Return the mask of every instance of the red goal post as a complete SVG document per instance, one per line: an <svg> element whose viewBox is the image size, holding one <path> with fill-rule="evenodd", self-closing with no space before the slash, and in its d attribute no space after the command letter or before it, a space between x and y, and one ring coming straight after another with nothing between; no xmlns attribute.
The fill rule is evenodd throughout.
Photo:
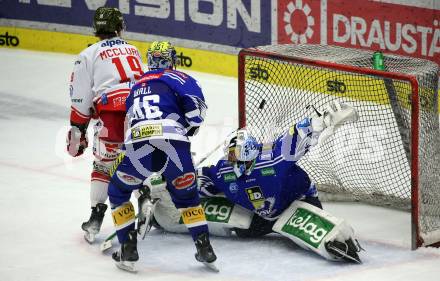
<svg viewBox="0 0 440 281"><path fill-rule="evenodd" d="M320 109L331 100L338 99L351 104L357 108L361 118L352 128L343 128L320 149L316 149L297 163L305 169L323 192L345 194L354 199L375 204L412 210L412 248L438 244L440 237L440 154L438 147L440 138L437 101L438 66L434 63L419 59L390 55L385 56L386 71L372 69L373 52L324 45L271 45L241 50L239 54L238 72L239 88L239 127L246 127L263 142L271 141L291 125L312 113L305 108L310 104ZM384 150L370 157L366 148L375 149L369 141L379 145ZM336 166L333 161L340 151L346 152L349 157L344 157ZM351 141L357 143L356 149L345 150ZM357 136L352 136L351 130L357 131ZM369 170L373 175L368 175Z"/></svg>

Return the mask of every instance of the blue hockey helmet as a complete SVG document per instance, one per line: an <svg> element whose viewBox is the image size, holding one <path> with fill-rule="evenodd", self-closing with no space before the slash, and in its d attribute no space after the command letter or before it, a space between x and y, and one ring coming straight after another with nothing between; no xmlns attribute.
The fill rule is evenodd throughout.
<svg viewBox="0 0 440 281"><path fill-rule="evenodd" d="M233 164L234 171L237 177L240 177L242 174L247 173L249 174L252 171L255 164L255 160L258 156L260 152L260 145L254 137L250 135L246 129L239 129L229 140L226 144L225 149L226 156L229 162Z"/></svg>
<svg viewBox="0 0 440 281"><path fill-rule="evenodd" d="M177 57L175 48L170 42L164 41L154 41L150 46L147 51L147 61L149 70L156 69L173 69L176 64Z"/></svg>

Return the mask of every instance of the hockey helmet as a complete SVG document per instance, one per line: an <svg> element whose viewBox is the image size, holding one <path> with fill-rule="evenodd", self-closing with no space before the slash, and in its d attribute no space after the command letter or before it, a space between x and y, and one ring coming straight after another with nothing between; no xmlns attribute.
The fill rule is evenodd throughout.
<svg viewBox="0 0 440 281"><path fill-rule="evenodd" d="M122 30L125 29L125 22L123 18L122 14L117 8L107 7L99 7L96 11L94 17L93 26L95 31L95 35L115 35Z"/></svg>
<svg viewBox="0 0 440 281"><path fill-rule="evenodd" d="M255 161L259 154L261 145L257 141L246 129L241 129L234 133L226 143L225 148L225 153L228 160L230 162L233 164L234 171L238 178L245 173L250 173L254 167Z"/></svg>
<svg viewBox="0 0 440 281"><path fill-rule="evenodd" d="M172 69L176 64L177 57L175 48L170 42L164 41L154 41L150 46L147 51L147 61L149 69Z"/></svg>

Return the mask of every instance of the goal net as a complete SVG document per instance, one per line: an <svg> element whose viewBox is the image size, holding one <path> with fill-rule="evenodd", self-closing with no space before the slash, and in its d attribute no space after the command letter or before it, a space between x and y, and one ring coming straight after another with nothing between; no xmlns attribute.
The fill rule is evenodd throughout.
<svg viewBox="0 0 440 281"><path fill-rule="evenodd" d="M425 60L386 54L384 60L386 71L373 70L373 52L322 45L271 45L241 50L239 57L239 114L240 128L245 126L262 142L270 142L292 125L312 113L311 105L321 112L331 100L338 100L353 105L359 112L359 121L343 126L321 146L316 146L297 163L306 170L322 192L349 197L365 202L398 208L412 209L413 248L435 244L440 241L440 142L437 91L439 69L435 63Z"/></svg>

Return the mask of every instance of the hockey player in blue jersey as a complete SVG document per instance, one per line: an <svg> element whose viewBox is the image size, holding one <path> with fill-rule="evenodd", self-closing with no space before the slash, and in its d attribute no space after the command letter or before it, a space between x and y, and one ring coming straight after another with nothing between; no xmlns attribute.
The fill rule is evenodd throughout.
<svg viewBox="0 0 440 281"><path fill-rule="evenodd" d="M361 262L357 253L361 249L354 238L352 229L344 222L323 211L316 187L304 170L295 164L313 146L324 141L334 133L335 129L347 121L353 121L357 119L356 111L350 106L336 102L328 106L324 114L316 115L312 118L306 118L292 127L285 133L270 144L261 145L244 129L239 130L227 141L225 151L226 157L213 166L198 168L199 191L206 196L215 196L222 193L231 202L254 212L249 229L233 228L238 237L258 237L275 231L287 236L303 247L311 249L327 258L334 260L345 259L351 261ZM330 221L333 226L332 229L319 228L320 224L308 222L313 216Z"/></svg>
<svg viewBox="0 0 440 281"><path fill-rule="evenodd" d="M198 261L212 267L216 257L209 240L208 228L203 208L200 204L195 171L190 150L190 143L188 138L196 133L203 121L207 107L200 87L195 79L185 73L174 70L176 62L176 52L173 46L168 42L153 42L147 53L149 71L144 74L132 88L126 102L128 126L125 142L125 155L120 157L120 162L113 173L108 192L118 239L121 245L121 249L113 254L113 258L119 268L131 271L135 271L134 263L138 260L137 245L137 232L135 228L135 211L130 200L132 191L141 188L144 180L154 172L161 173L166 181L166 187L176 208L180 211L182 220L191 234L196 246L197 252L195 256ZM139 203L141 217L144 203L141 196ZM137 227L141 229L142 225Z"/></svg>
<svg viewBox="0 0 440 281"><path fill-rule="evenodd" d="M346 122L358 120L356 110L351 106L334 102L321 114L316 114L311 118L306 118L293 126L286 132L270 144L261 145L246 129L237 130L226 142L224 159L219 160L216 165L199 168L197 172L198 186L202 195L209 197L223 196L236 206L218 205L214 202L204 204L206 213L214 213L210 210L233 210L238 206L249 212L223 212L222 219L210 224L210 230L215 230L213 226L232 229L238 237L258 237L273 232L277 232L291 239L301 247L309 249L330 260L343 260L361 262L358 254L360 247L351 228L344 220L335 217L323 210L316 187L305 171L295 163L314 146L323 142L334 133L337 128ZM176 231L176 227L162 213L167 208L159 208L154 215L156 220L165 230ZM167 211L167 216L172 216L172 212Z"/></svg>

